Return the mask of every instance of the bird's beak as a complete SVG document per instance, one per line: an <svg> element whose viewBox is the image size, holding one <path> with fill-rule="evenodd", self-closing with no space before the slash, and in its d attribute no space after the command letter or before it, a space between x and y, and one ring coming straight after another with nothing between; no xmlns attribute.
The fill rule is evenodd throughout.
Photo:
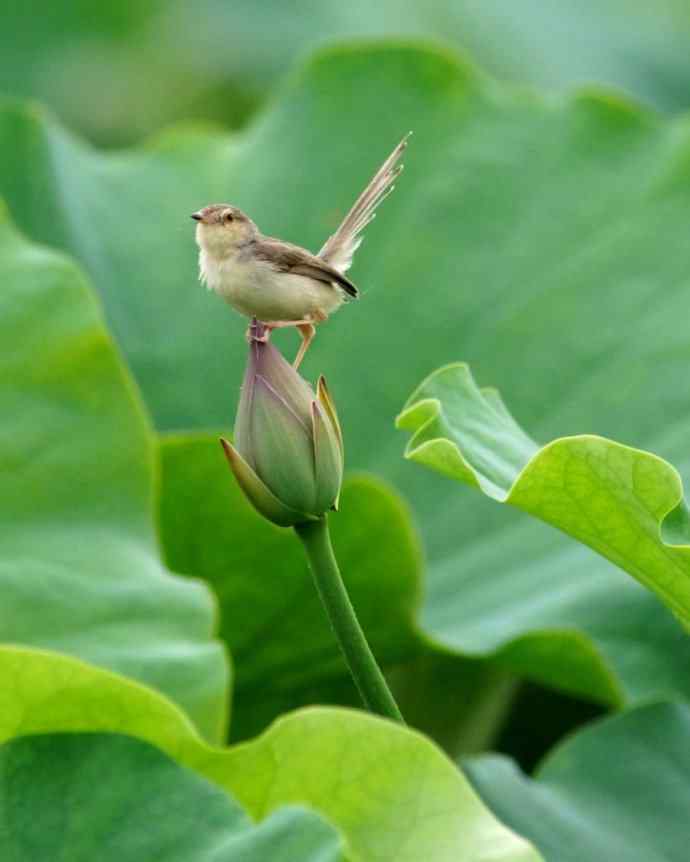
<svg viewBox="0 0 690 862"><path fill-rule="evenodd" d="M201 213L202 212L196 212L191 214L191 218L196 221L200 222L203 221L203 217Z"/></svg>

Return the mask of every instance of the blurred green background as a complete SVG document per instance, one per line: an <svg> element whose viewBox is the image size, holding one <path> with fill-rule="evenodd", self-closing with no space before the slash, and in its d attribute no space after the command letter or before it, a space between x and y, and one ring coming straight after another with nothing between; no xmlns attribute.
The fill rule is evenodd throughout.
<svg viewBox="0 0 690 862"><path fill-rule="evenodd" d="M328 42L350 38L391 37L439 40L471 57L479 66L501 79L556 91L589 83L606 83L664 111L678 111L690 105L690 5L684 0L578 0L517 0L433 0L427 3L384 0L375 4L360 0L344 3L325 0L233 0L105 2L96 5L80 0L65 0L53 4L11 1L4 4L0 34L0 81L3 90L45 102L72 128L101 145L114 146L133 142L174 121L194 119L239 127L265 100L276 82L297 59Z"/></svg>

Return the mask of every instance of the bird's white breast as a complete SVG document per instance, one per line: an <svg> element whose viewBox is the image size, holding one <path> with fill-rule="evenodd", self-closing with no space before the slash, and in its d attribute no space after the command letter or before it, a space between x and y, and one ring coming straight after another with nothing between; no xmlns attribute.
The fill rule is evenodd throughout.
<svg viewBox="0 0 690 862"><path fill-rule="evenodd" d="M332 286L307 277L276 271L268 262L244 257L239 253L219 259L202 250L199 258L200 274L207 287L220 295L239 312L249 317L256 317L267 322L283 320L299 320L308 319L316 314L327 315L336 309L342 302L339 291Z"/></svg>

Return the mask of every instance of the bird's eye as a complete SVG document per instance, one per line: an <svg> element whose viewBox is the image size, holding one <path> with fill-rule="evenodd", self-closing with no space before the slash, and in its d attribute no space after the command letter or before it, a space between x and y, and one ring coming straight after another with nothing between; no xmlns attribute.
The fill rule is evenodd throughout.
<svg viewBox="0 0 690 862"><path fill-rule="evenodd" d="M234 220L234 217L232 213L228 212L226 212L223 218L225 223L229 224L230 223Z"/></svg>

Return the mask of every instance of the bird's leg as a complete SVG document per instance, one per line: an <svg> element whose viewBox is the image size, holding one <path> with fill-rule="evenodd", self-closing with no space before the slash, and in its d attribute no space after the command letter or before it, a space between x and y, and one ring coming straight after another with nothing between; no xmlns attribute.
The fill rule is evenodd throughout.
<svg viewBox="0 0 690 862"><path fill-rule="evenodd" d="M281 321L273 321L260 324L263 328L260 333L256 333L253 323L248 330L248 338L258 341L267 342L271 333L275 329L295 326L299 330L302 337L302 341L296 357L293 363L293 367L297 369L301 363L316 332L312 319L305 319L303 320ZM319 323L328 318L327 315L321 312L315 318Z"/></svg>
<svg viewBox="0 0 690 862"><path fill-rule="evenodd" d="M298 327L302 325L311 324L311 320L303 319L305 320L278 321L274 321L263 324L267 330L272 330L278 328L292 327L293 326Z"/></svg>
<svg viewBox="0 0 690 862"><path fill-rule="evenodd" d="M273 321L263 324L266 331L264 337L256 340L267 341L270 333L275 329L295 326L300 332L303 339L293 366L297 370L315 334L315 329L311 320L303 320L281 321Z"/></svg>
<svg viewBox="0 0 690 862"><path fill-rule="evenodd" d="M296 371L298 369L314 337L316 332L315 328L311 322L304 322L296 324L296 327L302 336L302 342L300 346L296 357L293 363L293 367Z"/></svg>

